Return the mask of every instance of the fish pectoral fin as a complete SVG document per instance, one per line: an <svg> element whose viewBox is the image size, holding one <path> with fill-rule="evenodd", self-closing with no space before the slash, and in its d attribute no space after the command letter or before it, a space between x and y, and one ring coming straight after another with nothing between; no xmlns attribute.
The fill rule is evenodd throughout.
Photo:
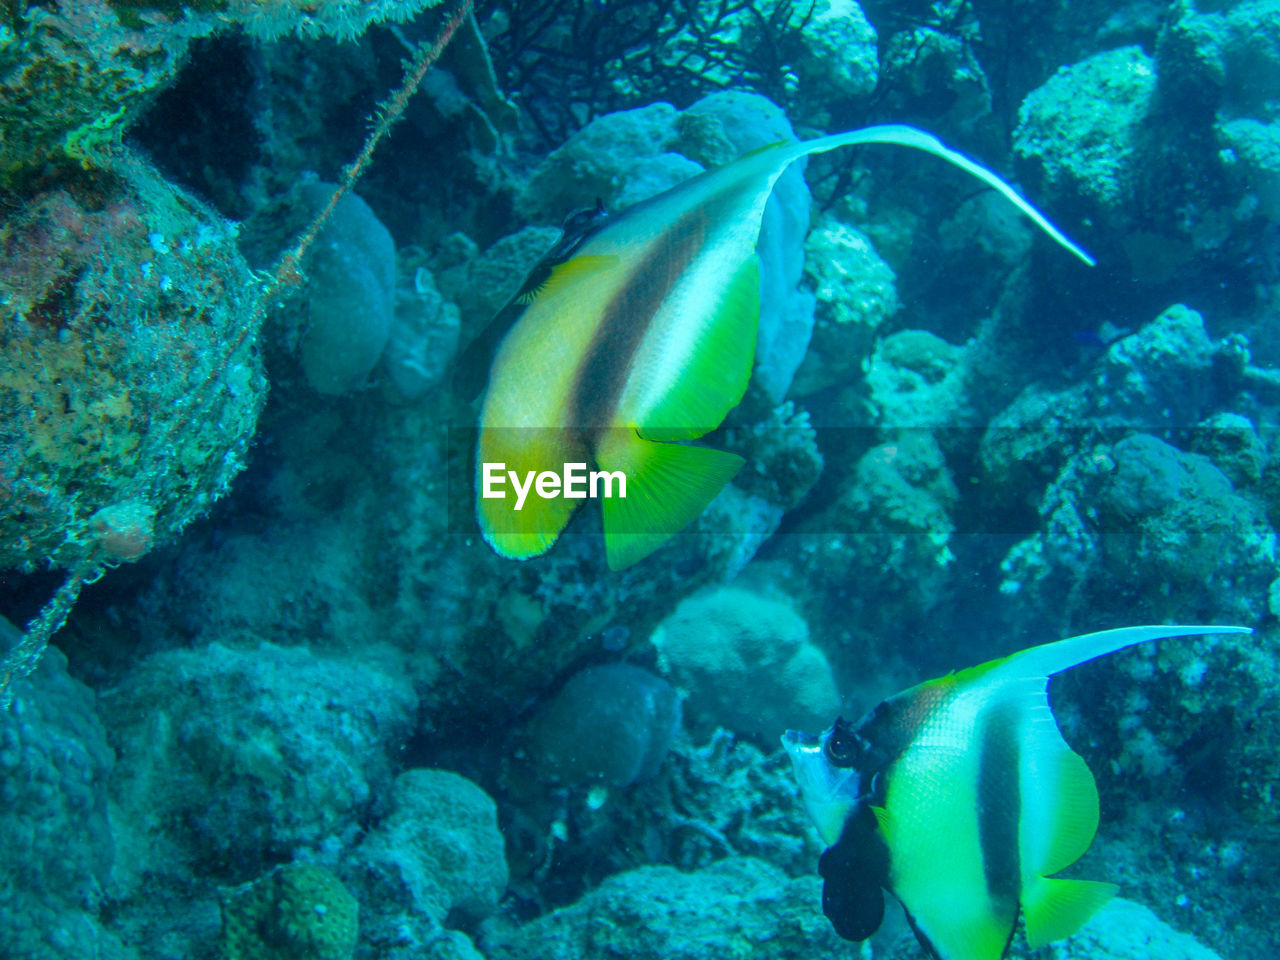
<svg viewBox="0 0 1280 960"><path fill-rule="evenodd" d="M545 280L518 294L514 301L520 304L528 305L537 300L562 293L578 283L589 280L598 273L617 265L620 261L619 257L612 255L582 255L556 265L551 269Z"/></svg>
<svg viewBox="0 0 1280 960"><path fill-rule="evenodd" d="M696 518L745 463L743 457L711 448L675 443L661 443L642 439L632 427L607 429L596 444L595 459L601 471L621 471L626 479L626 495L601 499L607 562L611 569L621 570L641 560Z"/></svg>
<svg viewBox="0 0 1280 960"><path fill-rule="evenodd" d="M1037 949L1049 943L1072 936L1103 906L1116 895L1118 885L1094 881L1046 878L1036 876L1024 884L1022 904L1026 922L1026 936L1031 949Z"/></svg>

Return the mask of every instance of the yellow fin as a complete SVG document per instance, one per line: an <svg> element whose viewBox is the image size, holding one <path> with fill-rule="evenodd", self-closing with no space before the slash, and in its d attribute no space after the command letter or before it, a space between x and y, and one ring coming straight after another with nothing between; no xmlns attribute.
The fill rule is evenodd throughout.
<svg viewBox="0 0 1280 960"><path fill-rule="evenodd" d="M1023 891L1023 907L1025 915L1027 940L1033 951L1051 942L1072 936L1103 906L1116 894L1118 887L1114 884L1091 881L1037 877L1029 881Z"/></svg>
<svg viewBox="0 0 1280 960"><path fill-rule="evenodd" d="M619 570L638 562L691 522L733 477L745 462L740 456L710 448L674 443L660 443L641 439L632 428L613 428L602 434L595 451L597 465L605 471L622 471L626 478L627 496L602 499L606 555L610 569Z"/></svg>
<svg viewBox="0 0 1280 960"><path fill-rule="evenodd" d="M1042 863L1028 865L1031 869L1046 875L1058 872L1081 857L1092 843L1099 823L1099 800L1095 781L1084 760L1067 746L1055 729L1054 733L1060 745L1056 755L1044 758L1043 766L1056 765L1056 787L1023 801L1027 803L1041 802L1051 806L1046 819L1050 832ZM1040 782L1053 782L1046 775Z"/></svg>
<svg viewBox="0 0 1280 960"><path fill-rule="evenodd" d="M891 833L891 827L892 819L887 809L881 806L872 805L870 808L875 817L876 822L884 836L889 839Z"/></svg>
<svg viewBox="0 0 1280 960"><path fill-rule="evenodd" d="M620 262L619 257L612 255L583 255L553 266L545 281L519 295L515 302L527 305L539 299L558 294L606 269L613 267Z"/></svg>

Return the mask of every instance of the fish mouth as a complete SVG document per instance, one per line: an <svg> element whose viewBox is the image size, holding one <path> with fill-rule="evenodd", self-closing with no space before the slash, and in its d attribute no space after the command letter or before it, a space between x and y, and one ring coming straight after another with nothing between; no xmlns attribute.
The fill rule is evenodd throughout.
<svg viewBox="0 0 1280 960"><path fill-rule="evenodd" d="M841 768L831 765L824 752L825 735L814 735L788 729L780 740L790 759L800 796L824 843L829 847L838 841L847 818L857 801L857 772L849 768Z"/></svg>
<svg viewBox="0 0 1280 960"><path fill-rule="evenodd" d="M819 784L829 781L834 771L824 755L822 737L793 730L788 730L781 736L781 742L791 762L798 784L802 791L811 790Z"/></svg>
<svg viewBox="0 0 1280 960"><path fill-rule="evenodd" d="M809 749L818 746L820 737L800 731L788 730L781 735L781 741L784 748L788 753L794 756L795 751Z"/></svg>

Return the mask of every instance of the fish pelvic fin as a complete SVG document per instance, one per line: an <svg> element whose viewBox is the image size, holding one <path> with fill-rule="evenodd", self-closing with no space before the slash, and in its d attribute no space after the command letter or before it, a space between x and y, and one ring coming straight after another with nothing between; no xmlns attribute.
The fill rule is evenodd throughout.
<svg viewBox="0 0 1280 960"><path fill-rule="evenodd" d="M1114 884L1094 881L1037 877L1026 885L1023 892L1023 905L1028 943L1033 950L1052 942L1072 936L1102 907L1115 896L1119 888Z"/></svg>
<svg viewBox="0 0 1280 960"><path fill-rule="evenodd" d="M844 146L862 144L894 144L918 149L938 157L967 172L1004 196L1056 242L1089 266L1097 265L1095 259L1060 230L1040 211L1016 192L1013 187L991 171L962 154L948 147L933 135L913 127L897 124L885 124L822 137L798 144L794 148L796 157L813 153L824 152Z"/></svg>
<svg viewBox="0 0 1280 960"><path fill-rule="evenodd" d="M610 569L621 570L643 559L698 516L746 462L740 456L712 448L642 439L633 427L614 427L603 432L595 447L595 460L602 471L621 471L626 478L626 495L602 499L602 506L606 556Z"/></svg>
<svg viewBox="0 0 1280 960"><path fill-rule="evenodd" d="M850 814L837 842L828 848L819 859L819 874L823 877L822 908L839 936L851 942L868 939L881 926L885 908L883 888L888 884L888 849L877 829L877 821L871 808L861 805Z"/></svg>

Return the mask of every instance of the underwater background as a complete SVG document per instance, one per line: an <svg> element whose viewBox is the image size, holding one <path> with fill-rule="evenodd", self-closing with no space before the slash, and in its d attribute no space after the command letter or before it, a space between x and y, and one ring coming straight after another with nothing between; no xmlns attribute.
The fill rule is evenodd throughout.
<svg viewBox="0 0 1280 960"><path fill-rule="evenodd" d="M1011 957L1271 960L1280 954L1280 670L1277 666L1280 352L1280 2L1229 1L479 0L473 10L425 0L11 0L0 17L0 614L0 958L634 958L924 956L896 907L866 953L838 938L822 914L817 839L777 739L785 728L818 731L915 683L1063 636L1140 623L1242 623L1257 633L1162 640L1075 669L1052 683L1055 716L1099 782L1102 826L1078 874L1121 884L1121 895L1074 938L1033 952L1016 936ZM490 550L474 521L473 410L453 396L459 357L581 208L620 210L756 147L879 123L912 123L1000 173L1098 260L1090 268L1052 244L989 189L919 151L860 146L809 158L778 181L759 246L763 296L755 371L745 399L706 443L747 459L739 475L686 531L628 570L607 569L596 505L587 505L548 554L518 563ZM346 169L359 174L298 264L283 257L326 207Z"/></svg>

